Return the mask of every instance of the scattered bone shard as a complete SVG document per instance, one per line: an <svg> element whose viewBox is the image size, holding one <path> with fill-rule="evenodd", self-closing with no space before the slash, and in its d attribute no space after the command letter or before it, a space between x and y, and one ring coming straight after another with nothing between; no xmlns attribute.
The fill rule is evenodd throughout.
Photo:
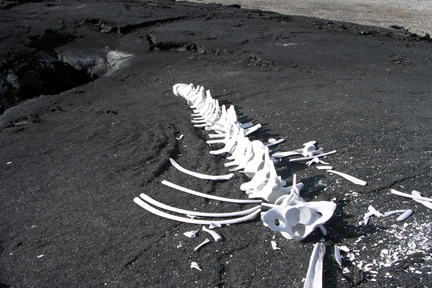
<svg viewBox="0 0 432 288"><path fill-rule="evenodd" d="M209 233L214 239L217 243L218 242L222 240L222 236L220 235L216 232L206 228L204 225L202 228L202 231Z"/></svg>
<svg viewBox="0 0 432 288"><path fill-rule="evenodd" d="M304 285L304 288L321 288L322 286L322 280L323 262L325 251L326 249L323 243L319 242L319 243L315 244L310 260L306 278Z"/></svg>
<svg viewBox="0 0 432 288"><path fill-rule="evenodd" d="M281 250L281 248L277 247L277 245L276 241L272 240L271 243L272 249L275 250Z"/></svg>
<svg viewBox="0 0 432 288"><path fill-rule="evenodd" d="M337 244L335 244L334 247L334 253L335 259L339 266L342 267L342 259L340 254L340 250Z"/></svg>
<svg viewBox="0 0 432 288"><path fill-rule="evenodd" d="M182 234L185 236L189 238L196 238L197 233L200 231L198 228L198 230L188 231Z"/></svg>
<svg viewBox="0 0 432 288"><path fill-rule="evenodd" d="M336 174L354 183L355 184L364 186L368 183L367 182L359 179L350 175L337 171L333 170L326 170L326 171L331 173Z"/></svg>
<svg viewBox="0 0 432 288"><path fill-rule="evenodd" d="M204 241L194 248L194 252L198 251L200 248L207 244L211 242L207 237Z"/></svg>
<svg viewBox="0 0 432 288"><path fill-rule="evenodd" d="M412 215L413 211L410 209L407 210L395 220L399 221L403 221L405 220Z"/></svg>
<svg viewBox="0 0 432 288"><path fill-rule="evenodd" d="M191 262L191 269L195 269L199 271L202 271L198 263L196 262Z"/></svg>

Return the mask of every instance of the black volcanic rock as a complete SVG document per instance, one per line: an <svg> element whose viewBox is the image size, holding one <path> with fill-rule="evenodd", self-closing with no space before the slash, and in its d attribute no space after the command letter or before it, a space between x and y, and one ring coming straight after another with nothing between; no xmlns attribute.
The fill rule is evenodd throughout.
<svg viewBox="0 0 432 288"><path fill-rule="evenodd" d="M0 287L302 287L314 243L322 240L328 249L324 261L324 287L432 286L429 237L432 232L430 210L416 202L390 194L391 188L407 192L417 190L430 197L431 167L430 163L432 67L430 59L431 44L427 39L397 31L303 17L297 17L240 8L167 1L1 1L0 40L0 88L3 113L0 117ZM260 219L217 229L225 241L210 243L194 253L193 249L207 237L202 231L195 240L184 237L183 233L200 227L167 220L147 212L134 203L133 199L143 193L169 205L189 210L223 212L245 209L244 205L222 203L189 195L162 185L161 180L167 180L197 191L232 198L248 198L238 187L248 179L240 173L228 181L219 183L197 179L179 172L170 165L169 158L173 158L185 168L207 174L226 174L225 157L211 155L207 132L194 127L190 121L191 110L182 99L173 95L172 86L177 83L203 85L221 105L234 105L240 122L255 122L263 125L250 139L286 138L275 150L286 151L301 148L303 143L314 140L326 151L338 151L325 159L335 169L368 181L368 186L357 186L344 179L303 163L294 164L285 159L275 164L278 174L290 184L295 173L304 186L300 195L307 201L335 201L337 208L333 218L325 224L328 235L315 231L301 242L288 240L263 225ZM368 226L360 223L370 204L381 212L413 208L414 214L404 222L397 222L393 216L370 219ZM342 252L344 271L333 260L333 244L346 245L352 252ZM275 238L281 250L273 251L269 242ZM202 271L189 268L192 261L199 263Z"/></svg>

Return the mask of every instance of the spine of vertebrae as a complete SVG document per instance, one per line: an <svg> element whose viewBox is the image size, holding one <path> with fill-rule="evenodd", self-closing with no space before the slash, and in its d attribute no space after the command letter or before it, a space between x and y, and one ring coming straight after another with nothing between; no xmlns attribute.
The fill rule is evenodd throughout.
<svg viewBox="0 0 432 288"><path fill-rule="evenodd" d="M245 211L226 213L205 213L206 217L227 217L243 215L242 217L224 220L214 220L192 219L172 215L154 208L149 204L174 212L186 214L192 211L186 211L165 205L153 200L143 193L141 198L135 198L135 202L148 211L163 217L178 221L199 224L232 224L250 220L260 213L264 225L275 231L279 231L285 238L299 241L305 238L317 227L324 231L323 224L332 217L336 207L335 203L326 201L314 202L307 202L301 197L299 192L303 185L297 182L294 174L293 186L285 187L286 183L277 175L274 163L275 159L292 155L302 155L311 159L323 154L322 149L316 149L314 141L306 143L304 148L271 157L268 147L281 143L283 139L278 140L270 139L268 145L259 140L251 141L247 136L260 128L261 124L243 123L238 122L234 106L226 107L224 105L220 106L218 100L212 98L209 90L205 91L204 87L200 86L195 87L191 84L177 84L173 86L173 91L176 96L183 97L192 110L192 122L195 127L202 128L209 132L208 144L220 145L219 149L209 151L214 155L227 154L227 162L224 166L229 167L231 172L241 171L251 180L239 186L241 190L245 192L250 200L231 199L209 195L191 190L163 180L163 184L184 192L207 198L235 203L256 203L260 205ZM219 176L200 174L183 168L173 160L171 162L175 168L189 175L203 179L218 180L228 180L234 177L233 173ZM268 209L265 213L262 209Z"/></svg>

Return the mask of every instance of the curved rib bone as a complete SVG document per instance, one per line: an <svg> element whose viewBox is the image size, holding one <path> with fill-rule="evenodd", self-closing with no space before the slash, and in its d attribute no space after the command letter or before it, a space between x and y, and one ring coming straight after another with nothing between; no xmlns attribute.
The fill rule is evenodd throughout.
<svg viewBox="0 0 432 288"><path fill-rule="evenodd" d="M176 161L171 158L170 157L170 161L173 166L180 171L186 174L193 176L197 178L208 180L228 180L230 179L235 175L232 173L224 175L220 175L216 176L208 175L190 171L180 166Z"/></svg>
<svg viewBox="0 0 432 288"><path fill-rule="evenodd" d="M262 207L260 206L256 206L246 210L234 212L220 213L213 213L201 212L186 210L170 206L157 201L147 195L143 193L139 195L142 199L156 207L169 211L187 215L203 217L227 218L230 217L243 216L251 213L255 211L260 208Z"/></svg>
<svg viewBox="0 0 432 288"><path fill-rule="evenodd" d="M226 220L208 220L194 219L186 218L166 213L155 208L151 206L138 197L134 197L134 202L149 212L164 218L180 222L194 224L205 225L209 225L213 223L217 223L222 225L233 224L244 222L254 219L261 211L261 208L252 213L242 217Z"/></svg>
<svg viewBox="0 0 432 288"><path fill-rule="evenodd" d="M263 202L260 200L238 199L236 199L221 197L195 191L175 184L165 180L164 180L160 182L165 185L178 190L184 192L197 196L209 199L225 202L235 203L246 204L260 204Z"/></svg>

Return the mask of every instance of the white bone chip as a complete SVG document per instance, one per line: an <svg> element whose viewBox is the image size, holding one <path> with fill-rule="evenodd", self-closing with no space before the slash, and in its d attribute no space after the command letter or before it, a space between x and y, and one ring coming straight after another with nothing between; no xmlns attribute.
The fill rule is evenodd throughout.
<svg viewBox="0 0 432 288"><path fill-rule="evenodd" d="M317 169L322 170L331 170L334 168L331 166L316 166Z"/></svg>
<svg viewBox="0 0 432 288"><path fill-rule="evenodd" d="M413 211L410 209L407 210L395 220L399 221L403 221L405 220L412 215Z"/></svg>
<svg viewBox="0 0 432 288"><path fill-rule="evenodd" d="M333 170L326 170L326 171L331 173L336 174L350 181L355 184L364 186L368 183L367 182L359 179L350 175L337 171Z"/></svg>
<svg viewBox="0 0 432 288"><path fill-rule="evenodd" d="M335 244L334 247L334 254L336 262L338 263L341 268L342 266L342 261L340 253L340 250L337 244Z"/></svg>
<svg viewBox="0 0 432 288"><path fill-rule="evenodd" d="M191 269L195 269L199 271L203 271L202 270L197 262L191 262Z"/></svg>
<svg viewBox="0 0 432 288"><path fill-rule="evenodd" d="M271 245L273 250L281 250L281 248L277 247L277 245L276 241L271 241Z"/></svg>
<svg viewBox="0 0 432 288"><path fill-rule="evenodd" d="M196 236L199 231L199 228L198 230L188 231L182 234L185 236L189 238L196 238Z"/></svg>

